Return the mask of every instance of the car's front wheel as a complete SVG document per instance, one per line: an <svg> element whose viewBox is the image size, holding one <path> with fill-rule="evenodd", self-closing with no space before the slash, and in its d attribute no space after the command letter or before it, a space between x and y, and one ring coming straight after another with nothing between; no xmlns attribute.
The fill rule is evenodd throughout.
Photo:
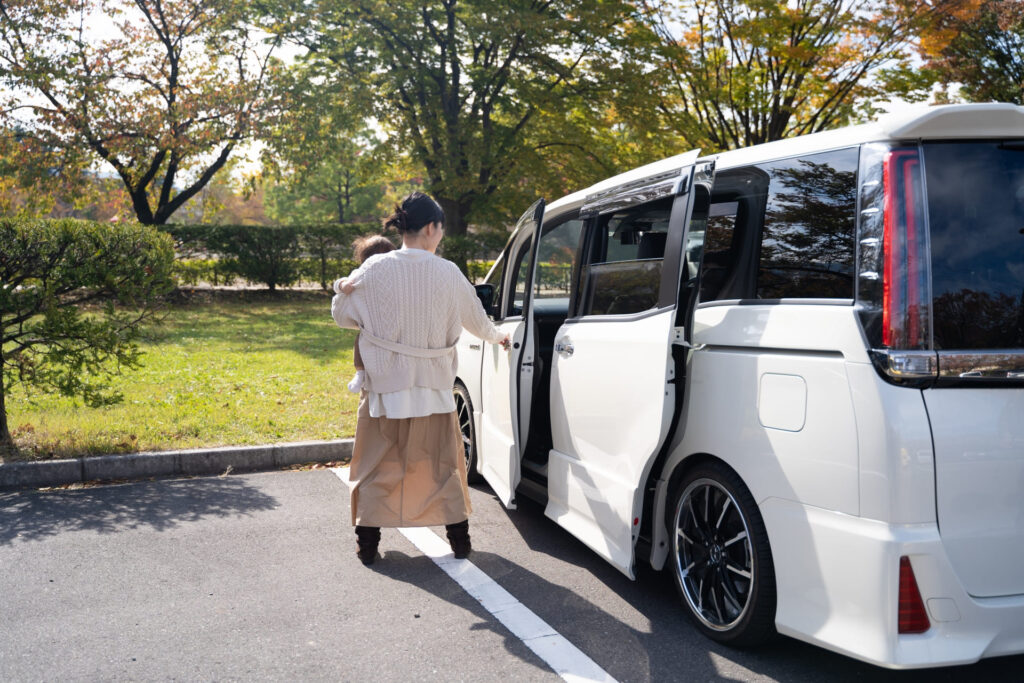
<svg viewBox="0 0 1024 683"><path fill-rule="evenodd" d="M468 483L473 484L482 482L482 478L477 469L477 454L475 432L475 427L472 415L472 406L467 389L461 384L456 384L453 390L456 407L456 413L463 444Z"/></svg>
<svg viewBox="0 0 1024 683"><path fill-rule="evenodd" d="M676 488L670 530L673 536L671 565L676 585L686 609L699 629L713 640L737 646L752 646L762 643L774 634L776 595L772 557L763 521L752 496L737 474L720 462L710 461L698 465L688 472Z"/></svg>

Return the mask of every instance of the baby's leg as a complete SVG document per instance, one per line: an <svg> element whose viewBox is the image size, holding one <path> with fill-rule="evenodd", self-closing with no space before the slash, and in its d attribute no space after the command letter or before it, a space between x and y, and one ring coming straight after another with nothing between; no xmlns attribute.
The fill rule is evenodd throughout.
<svg viewBox="0 0 1024 683"><path fill-rule="evenodd" d="M358 370L363 370L364 367L359 349L359 334L357 334L355 339L353 351L353 359L354 367Z"/></svg>
<svg viewBox="0 0 1024 683"><path fill-rule="evenodd" d="M356 371L355 375L347 385L349 390L354 393L360 393L364 380L364 368L359 350L359 335L357 334L354 345L353 354L353 361Z"/></svg>

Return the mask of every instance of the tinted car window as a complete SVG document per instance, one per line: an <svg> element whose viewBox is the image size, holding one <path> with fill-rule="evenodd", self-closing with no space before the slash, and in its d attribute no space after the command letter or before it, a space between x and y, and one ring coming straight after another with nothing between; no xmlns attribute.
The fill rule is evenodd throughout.
<svg viewBox="0 0 1024 683"><path fill-rule="evenodd" d="M711 204L705 229L700 294L700 301L710 301L718 298L732 261L733 242L739 203L735 201L720 201Z"/></svg>
<svg viewBox="0 0 1024 683"><path fill-rule="evenodd" d="M494 292L488 312L493 318L501 309L501 284L503 280L505 264L505 259L507 255L507 249L505 254L500 256L488 276L484 281L485 284L489 284L494 288Z"/></svg>
<svg viewBox="0 0 1024 683"><path fill-rule="evenodd" d="M789 159L759 166L770 178L761 239L756 297L764 299L793 298L853 298L854 290L855 233L857 148L842 150Z"/></svg>
<svg viewBox="0 0 1024 683"><path fill-rule="evenodd" d="M661 279L661 272L672 202L669 198L629 208L600 217L591 250L591 262L587 270L586 293L581 312L584 315L612 315L642 312L657 306Z"/></svg>
<svg viewBox="0 0 1024 683"><path fill-rule="evenodd" d="M518 246L518 252L514 253L515 263L509 289L513 293L508 302L508 307L506 311L506 316L518 316L523 314L530 273L530 259L533 237Z"/></svg>
<svg viewBox="0 0 1024 683"><path fill-rule="evenodd" d="M935 346L940 349L987 349L1024 347L1024 140L1011 141L930 143L923 145L932 256L933 331Z"/></svg>
<svg viewBox="0 0 1024 683"><path fill-rule="evenodd" d="M566 221L545 232L541 239L538 250L537 279L534 288L534 297L538 299L566 299L566 306L571 292L572 275L583 225L583 220L577 218Z"/></svg>

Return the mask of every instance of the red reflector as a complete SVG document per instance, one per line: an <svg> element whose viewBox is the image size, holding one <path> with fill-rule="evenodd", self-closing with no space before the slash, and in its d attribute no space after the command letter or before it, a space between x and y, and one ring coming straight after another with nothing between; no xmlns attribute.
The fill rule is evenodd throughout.
<svg viewBox="0 0 1024 683"><path fill-rule="evenodd" d="M927 616L913 570L908 557L902 556L900 560L898 613L898 633L903 634L923 633L930 628L930 622Z"/></svg>
<svg viewBox="0 0 1024 683"><path fill-rule="evenodd" d="M637 526L639 522L639 518L634 518L633 523L634 527L636 524Z"/></svg>

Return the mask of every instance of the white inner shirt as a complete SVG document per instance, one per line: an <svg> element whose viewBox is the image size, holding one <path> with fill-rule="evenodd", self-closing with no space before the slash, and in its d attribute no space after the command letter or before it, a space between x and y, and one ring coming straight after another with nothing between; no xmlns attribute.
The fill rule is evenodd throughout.
<svg viewBox="0 0 1024 683"><path fill-rule="evenodd" d="M378 393L367 390L367 399L370 416L374 418L386 417L392 419L419 417L427 416L436 413L450 413L456 409L453 392L423 387L414 387L394 392Z"/></svg>

